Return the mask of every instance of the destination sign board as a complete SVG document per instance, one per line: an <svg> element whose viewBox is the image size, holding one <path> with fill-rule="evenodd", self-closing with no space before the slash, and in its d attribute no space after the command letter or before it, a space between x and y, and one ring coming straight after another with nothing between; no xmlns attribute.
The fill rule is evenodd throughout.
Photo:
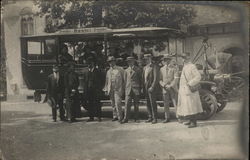
<svg viewBox="0 0 250 160"><path fill-rule="evenodd" d="M96 27L94 28L84 28L68 29L63 29L58 32L60 33L101 33L109 31L110 31L112 30L106 27Z"/></svg>

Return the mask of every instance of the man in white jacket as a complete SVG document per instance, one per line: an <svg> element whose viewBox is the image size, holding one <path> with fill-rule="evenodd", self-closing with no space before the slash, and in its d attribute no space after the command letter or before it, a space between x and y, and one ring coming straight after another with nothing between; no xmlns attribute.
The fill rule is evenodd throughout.
<svg viewBox="0 0 250 160"><path fill-rule="evenodd" d="M180 56L184 59L184 64L180 79L179 93L178 95L177 114L179 116L189 120L183 124L188 125L188 128L192 128L197 126L196 121L197 114L202 113L203 111L199 93L198 91L192 92L191 91L189 87L192 86L196 85L200 82L201 78L201 76L195 65L191 63L191 57L190 53L185 53Z"/></svg>
<svg viewBox="0 0 250 160"><path fill-rule="evenodd" d="M105 94L110 96L112 106L113 110L113 117L112 121L117 121L118 119L121 124L122 122L123 117L122 112L122 97L124 94L124 85L125 87L124 78L125 77L124 74L125 74L123 68L116 65L116 60L113 56L109 56L111 57L108 57L107 62L109 62L110 66L110 68L107 72L106 77L105 87L104 87L103 91L105 91Z"/></svg>

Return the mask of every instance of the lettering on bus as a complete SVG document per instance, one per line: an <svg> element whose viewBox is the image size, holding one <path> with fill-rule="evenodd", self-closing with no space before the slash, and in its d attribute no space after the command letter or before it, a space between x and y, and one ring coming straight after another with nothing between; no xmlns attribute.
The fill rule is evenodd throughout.
<svg viewBox="0 0 250 160"><path fill-rule="evenodd" d="M58 32L60 33L97 33L106 32L110 30L111 29L109 29L105 27L99 27L95 28L84 28L70 29L63 29Z"/></svg>

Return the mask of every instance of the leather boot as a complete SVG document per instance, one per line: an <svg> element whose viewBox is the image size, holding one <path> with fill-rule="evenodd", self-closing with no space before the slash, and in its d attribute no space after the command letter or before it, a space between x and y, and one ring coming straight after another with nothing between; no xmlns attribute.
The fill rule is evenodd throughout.
<svg viewBox="0 0 250 160"><path fill-rule="evenodd" d="M152 122L152 118L150 118L144 122L148 123Z"/></svg>
<svg viewBox="0 0 250 160"><path fill-rule="evenodd" d="M152 122L152 124L156 124L157 123L157 119L153 119Z"/></svg>
<svg viewBox="0 0 250 160"><path fill-rule="evenodd" d="M191 122L189 126L187 127L189 128L193 128L197 127L197 123L196 120L191 120Z"/></svg>
<svg viewBox="0 0 250 160"><path fill-rule="evenodd" d="M189 120L183 123L185 125L190 125L191 124L191 120Z"/></svg>

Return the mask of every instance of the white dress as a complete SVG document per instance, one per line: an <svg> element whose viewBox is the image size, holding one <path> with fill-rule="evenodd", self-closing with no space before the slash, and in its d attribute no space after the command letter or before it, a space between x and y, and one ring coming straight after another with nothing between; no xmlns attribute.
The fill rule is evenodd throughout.
<svg viewBox="0 0 250 160"><path fill-rule="evenodd" d="M203 111L200 99L199 93L198 91L194 92L191 92L188 86L188 85L193 86L197 84L198 84L201 79L201 76L195 65L191 63L188 63L184 65L181 75L180 79L180 83L178 96L177 111L177 115L180 116L184 116L195 115L195 114L203 112ZM185 80L184 74L185 73L186 78Z"/></svg>

